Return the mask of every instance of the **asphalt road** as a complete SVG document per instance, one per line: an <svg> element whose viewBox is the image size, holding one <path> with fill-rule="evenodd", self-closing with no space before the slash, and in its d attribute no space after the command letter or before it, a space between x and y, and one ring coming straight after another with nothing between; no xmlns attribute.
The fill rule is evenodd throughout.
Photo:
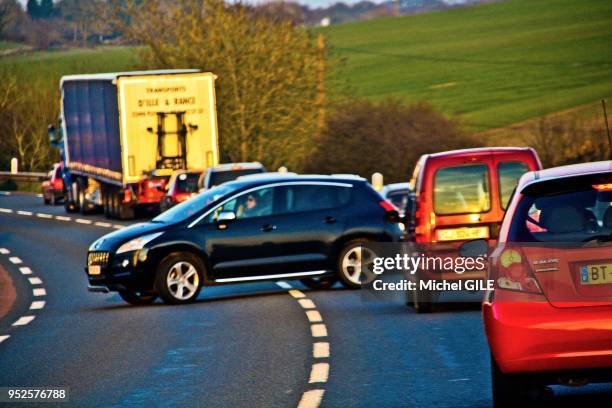
<svg viewBox="0 0 612 408"><path fill-rule="evenodd" d="M268 282L252 284L204 288L197 303L185 306L128 306L116 295L88 293L83 269L88 245L100 236L127 223L109 222L101 216L66 216L62 207L43 206L41 198L25 195L0 195L0 247L11 252L0 256L0 264L11 277L18 298L9 313L0 319L0 336L11 336L0 342L0 387L68 387L71 406L297 406L300 400L310 402L323 392L322 406L339 407L366 406L387 407L488 407L491 403L488 351L482 328L478 306L441 305L433 315L418 315L404 306L401 298L385 301L364 301L360 292L336 288L326 291L308 290L296 282L288 282L298 293ZM549 406L611 406L612 385L591 385L580 388L555 387L556 399ZM329 355L313 353L313 343L329 343ZM25 325L12 325L26 315L36 317ZM33 302L46 302L41 309L29 310ZM323 326L325 332L317 334L312 326ZM24 266L33 272L24 276Z"/></svg>

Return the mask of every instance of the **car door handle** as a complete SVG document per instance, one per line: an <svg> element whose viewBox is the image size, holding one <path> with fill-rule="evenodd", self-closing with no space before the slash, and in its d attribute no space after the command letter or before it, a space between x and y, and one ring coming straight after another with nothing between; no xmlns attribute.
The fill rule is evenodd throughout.
<svg viewBox="0 0 612 408"><path fill-rule="evenodd" d="M277 229L278 228L274 225L269 224L265 224L259 229L263 232L269 232Z"/></svg>
<svg viewBox="0 0 612 408"><path fill-rule="evenodd" d="M331 216L326 216L324 222L328 224L332 224L337 222L337 220L336 218Z"/></svg>

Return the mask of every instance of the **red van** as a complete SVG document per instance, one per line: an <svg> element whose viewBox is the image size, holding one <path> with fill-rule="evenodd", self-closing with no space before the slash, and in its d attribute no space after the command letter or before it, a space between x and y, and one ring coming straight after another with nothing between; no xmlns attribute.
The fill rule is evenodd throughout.
<svg viewBox="0 0 612 408"><path fill-rule="evenodd" d="M424 155L417 162L411 182L414 189L414 203L408 222L413 240L418 244L425 244L434 251L456 256L459 245L467 240L482 239L496 240L499 234L500 225L510 198L520 178L525 172L542 169L538 155L533 148L500 147L496 148L479 148L450 151ZM420 271L416 278L423 280L433 279L453 281L471 279L484 279L484 271L462 273L434 271ZM417 312L430 312L431 302L435 300L435 293L424 290L411 291L409 303L413 303Z"/></svg>

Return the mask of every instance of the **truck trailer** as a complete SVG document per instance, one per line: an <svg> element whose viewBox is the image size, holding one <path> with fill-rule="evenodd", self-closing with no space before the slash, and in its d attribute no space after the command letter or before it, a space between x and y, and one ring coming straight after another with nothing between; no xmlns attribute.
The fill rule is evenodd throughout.
<svg viewBox="0 0 612 408"><path fill-rule="evenodd" d="M218 164L219 157L215 95L215 75L194 70L164 70L65 76L61 79L61 114L59 131L50 125L50 136L52 143L60 148L63 164L65 193L64 204L67 212L88 213L102 208L107 218L132 219L138 207L158 206L163 195L166 182L174 170L202 170Z"/></svg>

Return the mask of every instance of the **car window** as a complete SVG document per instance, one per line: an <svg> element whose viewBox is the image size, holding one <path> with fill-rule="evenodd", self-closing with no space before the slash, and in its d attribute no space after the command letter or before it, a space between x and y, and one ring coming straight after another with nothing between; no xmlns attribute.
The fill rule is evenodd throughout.
<svg viewBox="0 0 612 408"><path fill-rule="evenodd" d="M386 196L387 199L399 209L402 210L406 208L408 203L409 191L407 190L401 190L389 192Z"/></svg>
<svg viewBox="0 0 612 408"><path fill-rule="evenodd" d="M437 170L434 177L434 210L436 214L441 215L461 214L470 213L481 213L490 210L491 205L491 201L489 189L489 174L487 165L483 164L474 164L470 165L465 165L444 167Z"/></svg>
<svg viewBox="0 0 612 408"><path fill-rule="evenodd" d="M286 213L293 213L309 211L321 210L339 207L347 204L350 200L351 192L351 188L347 187L323 185L296 185L294 186L288 186L281 188L281 196L279 202L279 212Z"/></svg>
<svg viewBox="0 0 612 408"><path fill-rule="evenodd" d="M269 216L273 214L274 210L274 188L263 188L257 190L245 193L231 200L216 208L208 218L208 222L215 222L220 212L230 211L235 213L237 219L245 219L257 217Z"/></svg>
<svg viewBox="0 0 612 408"><path fill-rule="evenodd" d="M498 164L498 173L499 187L500 201L503 209L506 210L513 191L522 175L530 170L526 163L518 161L513 161L511 162L502 162Z"/></svg>
<svg viewBox="0 0 612 408"><path fill-rule="evenodd" d="M510 242L582 242L597 237L608 237L612 235L612 189L599 191L589 185L579 189L567 190L557 194L532 194L523 197L519 203L513 217L509 237Z"/></svg>
<svg viewBox="0 0 612 408"><path fill-rule="evenodd" d="M209 181L209 187L220 185L229 181L235 180L239 177L247 175L255 174L264 172L263 168L255 168L253 169L232 170L222 171L213 171L210 176Z"/></svg>
<svg viewBox="0 0 612 408"><path fill-rule="evenodd" d="M180 192L193 193L198 191L198 185L199 173L183 173L178 176L176 180L177 186L177 191Z"/></svg>

